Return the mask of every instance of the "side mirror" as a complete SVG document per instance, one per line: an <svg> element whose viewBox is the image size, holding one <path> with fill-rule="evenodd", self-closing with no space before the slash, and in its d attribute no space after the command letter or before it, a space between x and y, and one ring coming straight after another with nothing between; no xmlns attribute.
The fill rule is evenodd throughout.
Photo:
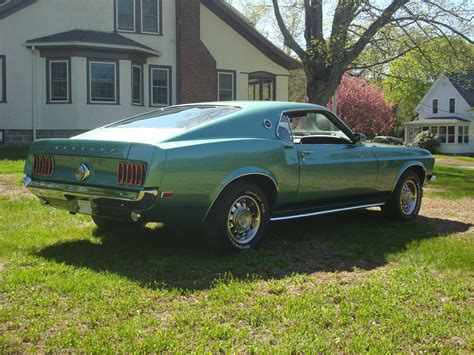
<svg viewBox="0 0 474 355"><path fill-rule="evenodd" d="M356 144L364 144L362 143L366 142L367 138L364 134L359 133L355 133L352 138L353 143Z"/></svg>

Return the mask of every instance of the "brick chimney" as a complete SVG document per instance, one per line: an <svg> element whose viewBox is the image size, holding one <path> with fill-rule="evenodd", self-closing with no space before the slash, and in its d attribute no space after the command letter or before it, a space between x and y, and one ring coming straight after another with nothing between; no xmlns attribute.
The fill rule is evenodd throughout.
<svg viewBox="0 0 474 355"><path fill-rule="evenodd" d="M188 103L217 100L217 78L216 61L203 43L200 38L200 0L176 0L177 63L177 103Z"/></svg>

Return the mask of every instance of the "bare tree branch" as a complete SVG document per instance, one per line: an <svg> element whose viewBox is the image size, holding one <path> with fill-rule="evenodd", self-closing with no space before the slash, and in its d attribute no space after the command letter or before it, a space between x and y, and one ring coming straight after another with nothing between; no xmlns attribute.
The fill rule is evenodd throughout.
<svg viewBox="0 0 474 355"><path fill-rule="evenodd" d="M279 28L283 35L284 39L284 44L293 50L303 62L307 62L307 55L303 48L299 45L295 39L289 31L285 24L281 14L279 5L278 0L272 0L275 15Z"/></svg>
<svg viewBox="0 0 474 355"><path fill-rule="evenodd" d="M371 40L382 27L391 22L393 16L402 6L406 4L410 0L393 0L392 2L381 14L368 28L351 48L347 54L347 58L346 62L349 63L356 59Z"/></svg>
<svg viewBox="0 0 474 355"><path fill-rule="evenodd" d="M464 34L456 29L452 26L442 22L432 19L424 18L420 16L417 16L416 20L427 24L433 26L437 25L437 26L446 28L455 34L459 36L468 42L474 45L474 41ZM399 22L414 19L411 17L399 17L401 18L396 18L391 21L393 22Z"/></svg>

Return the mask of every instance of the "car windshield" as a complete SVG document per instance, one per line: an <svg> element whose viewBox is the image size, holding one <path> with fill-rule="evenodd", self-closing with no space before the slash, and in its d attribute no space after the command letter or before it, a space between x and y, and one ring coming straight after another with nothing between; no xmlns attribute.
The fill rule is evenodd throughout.
<svg viewBox="0 0 474 355"><path fill-rule="evenodd" d="M226 106L216 106L202 105L200 106L186 106L165 108L158 111L152 112L121 121L108 127L111 128L147 128L164 129L187 130L210 121L220 118L240 110L240 107Z"/></svg>

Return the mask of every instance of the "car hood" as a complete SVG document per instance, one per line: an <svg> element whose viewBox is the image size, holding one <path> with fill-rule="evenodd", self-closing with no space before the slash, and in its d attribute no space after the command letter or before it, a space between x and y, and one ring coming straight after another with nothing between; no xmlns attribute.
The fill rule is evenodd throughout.
<svg viewBox="0 0 474 355"><path fill-rule="evenodd" d="M398 152L399 154L406 155L406 154L424 156L432 156L432 154L427 150L421 148L413 147L409 147L401 145L392 145L380 143L368 143L367 146L373 146L371 147L382 148L377 151L384 152Z"/></svg>
<svg viewBox="0 0 474 355"><path fill-rule="evenodd" d="M155 144L163 142L184 132L184 129L167 129L159 128L161 129L151 128L99 128L71 138L71 139L92 140L111 141L130 142L134 143Z"/></svg>

